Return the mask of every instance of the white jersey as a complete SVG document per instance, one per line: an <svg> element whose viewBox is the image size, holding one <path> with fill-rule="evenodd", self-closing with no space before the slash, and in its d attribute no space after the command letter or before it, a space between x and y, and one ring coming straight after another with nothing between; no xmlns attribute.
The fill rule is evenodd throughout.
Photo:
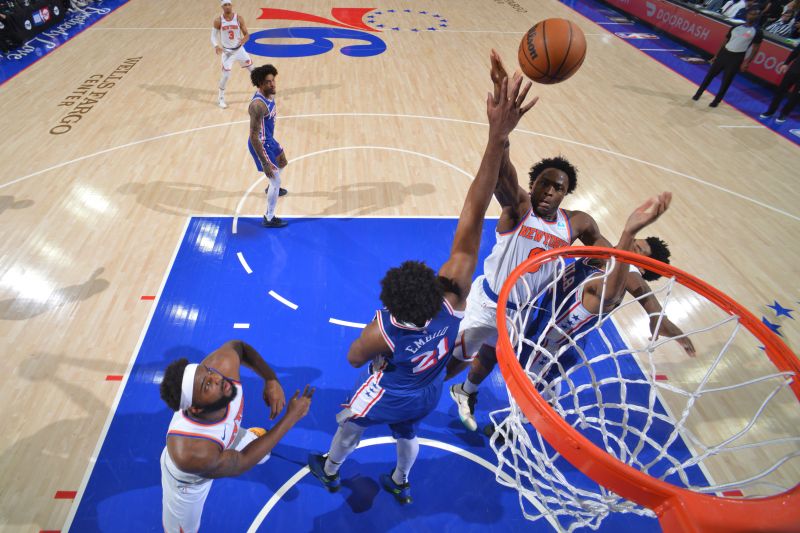
<svg viewBox="0 0 800 533"><path fill-rule="evenodd" d="M496 243L491 252L484 262L484 273L486 284L494 294L494 300L499 294L503 285L513 270L528 258L542 251L569 246L573 239L569 220L563 209L558 209L556 220L549 222L539 217L530 209L519 224L513 229L504 233L496 232ZM537 294L552 278L553 264L551 263L535 273L524 275L533 295ZM521 297L529 298L517 289L510 296L510 302L519 303Z"/></svg>
<svg viewBox="0 0 800 533"><path fill-rule="evenodd" d="M176 436L188 438L205 439L215 443L223 450L231 448L239 432L243 413L243 390L240 382L232 380L237 390L236 397L228 406L225 416L216 422L206 422L190 417L186 411L179 411L175 412L168 428L167 436ZM172 460L167 450L165 450L165 461L167 469L174 478L184 483L199 483L208 479L192 474L182 472Z"/></svg>
<svg viewBox="0 0 800 533"><path fill-rule="evenodd" d="M221 39L221 44L224 49L231 50L237 49L241 44L242 34L238 19L238 15L234 13L232 18L230 21L226 20L224 14L220 16L221 29L220 27Z"/></svg>

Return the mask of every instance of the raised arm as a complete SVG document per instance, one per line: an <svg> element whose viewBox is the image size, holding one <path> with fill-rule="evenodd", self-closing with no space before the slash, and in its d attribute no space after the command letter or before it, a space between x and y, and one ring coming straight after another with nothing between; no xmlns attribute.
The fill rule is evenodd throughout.
<svg viewBox="0 0 800 533"><path fill-rule="evenodd" d="M441 267L439 274L452 280L458 285L462 293L462 304L467 296L477 261L483 223L486 212L497 182L505 142L523 115L533 107L539 98L535 98L527 104L523 105L532 83L527 82L523 89L521 74L516 73L512 80L503 79L499 90L487 96L487 113L489 120L489 139L478 172L469 189L460 215L448 261Z"/></svg>
<svg viewBox="0 0 800 533"><path fill-rule="evenodd" d="M528 192L519 184L517 171L510 159L510 141L505 141L498 181L495 190L495 197L503 209L504 215L508 216L508 224L512 227L516 226L519 221L525 214L530 206L530 198ZM498 53L493 49L491 53L491 70L490 74L494 87L495 93L499 93L502 80L507 78L507 72ZM506 228L497 228L502 232Z"/></svg>
<svg viewBox="0 0 800 533"><path fill-rule="evenodd" d="M252 441L240 451L230 449L221 451L218 445L207 441L177 437L169 438L167 444L170 449L170 455L181 470L188 473L193 473L208 478L216 478L237 476L249 470L270 453L291 427L307 414L315 389L306 386L302 395L297 390L291 399L284 416L264 435Z"/></svg>
<svg viewBox="0 0 800 533"><path fill-rule="evenodd" d="M265 402L270 408L270 419L274 420L275 418L285 406L285 394L279 381L274 371L266 362L260 354L250 345L240 340L234 340L227 343L239 356L241 363L255 371L264 381L264 387L262 395Z"/></svg>
<svg viewBox="0 0 800 533"><path fill-rule="evenodd" d="M583 304L589 312L596 314L601 311L601 296L603 305L602 312L608 312L617 306L622 300L625 294L627 277L629 270L625 264L617 262L614 268L605 281L605 289L603 279L597 279L586 284L583 291ZM639 231L659 218L668 208L671 201L671 193L665 192L657 196L649 199L641 205L629 216L616 248L620 250L633 250L635 235Z"/></svg>

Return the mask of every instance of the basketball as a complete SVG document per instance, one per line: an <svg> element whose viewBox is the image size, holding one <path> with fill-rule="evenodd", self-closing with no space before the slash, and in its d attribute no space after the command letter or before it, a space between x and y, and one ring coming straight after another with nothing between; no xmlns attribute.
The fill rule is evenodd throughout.
<svg viewBox="0 0 800 533"><path fill-rule="evenodd" d="M586 50L586 43L584 34L578 26L567 20L558 18L550 18L535 24L526 34L521 41L518 54L518 61L523 72L533 81L544 84L552 84L559 83L571 77L580 67L584 61Z"/></svg>

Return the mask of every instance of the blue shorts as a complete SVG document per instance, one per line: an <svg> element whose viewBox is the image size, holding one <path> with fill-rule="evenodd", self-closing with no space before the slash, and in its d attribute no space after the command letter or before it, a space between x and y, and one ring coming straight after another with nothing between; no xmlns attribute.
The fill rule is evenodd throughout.
<svg viewBox="0 0 800 533"><path fill-rule="evenodd" d="M278 168L277 159L283 151L283 149L277 141L264 145L265 152L270 162ZM248 148L257 168L260 172L264 172L260 159L259 159L253 146L248 138Z"/></svg>
<svg viewBox="0 0 800 533"><path fill-rule="evenodd" d="M438 382L410 393L405 391L401 394L381 387L379 375L366 372L356 385L347 406L354 414L349 420L362 427L386 424L391 428L393 438L411 439L415 437L417 428L421 420L437 407L442 391L442 383Z"/></svg>

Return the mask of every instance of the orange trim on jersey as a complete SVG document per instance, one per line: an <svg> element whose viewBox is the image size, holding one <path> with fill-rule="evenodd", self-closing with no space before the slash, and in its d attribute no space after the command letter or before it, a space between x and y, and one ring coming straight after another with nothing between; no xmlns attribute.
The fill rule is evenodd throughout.
<svg viewBox="0 0 800 533"><path fill-rule="evenodd" d="M167 432L167 437L174 436L189 438L196 438L208 440L213 442L217 444L224 450L226 445L220 440L210 436L206 435L198 434L173 430Z"/></svg>
<svg viewBox="0 0 800 533"><path fill-rule="evenodd" d="M500 235L503 236L508 235L515 232L519 230L519 229L529 217L532 211L532 207L526 213L524 217L521 218L521 220L516 227L513 228L513 229L506 232L496 232Z"/></svg>

